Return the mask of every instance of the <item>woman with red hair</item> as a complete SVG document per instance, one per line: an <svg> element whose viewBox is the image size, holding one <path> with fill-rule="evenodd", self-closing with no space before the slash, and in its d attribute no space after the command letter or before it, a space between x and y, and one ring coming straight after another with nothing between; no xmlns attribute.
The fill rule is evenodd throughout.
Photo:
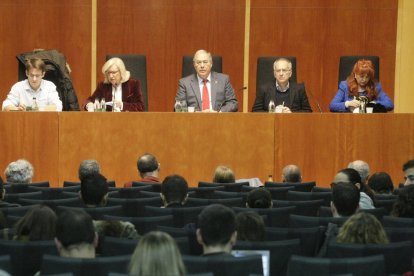
<svg viewBox="0 0 414 276"><path fill-rule="evenodd" d="M345 81L341 81L336 95L330 104L330 112L353 112L355 108L360 108L361 101L356 98L363 96L367 98L369 103L375 104L380 109L384 109L387 111L393 110L394 106L392 101L382 89L381 84L373 79L375 70L373 65L370 60L361 59L356 62L351 73Z"/></svg>

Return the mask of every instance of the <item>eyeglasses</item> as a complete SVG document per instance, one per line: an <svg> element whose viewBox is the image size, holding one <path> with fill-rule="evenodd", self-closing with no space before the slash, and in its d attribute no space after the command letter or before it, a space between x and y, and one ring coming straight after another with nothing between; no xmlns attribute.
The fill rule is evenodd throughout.
<svg viewBox="0 0 414 276"><path fill-rule="evenodd" d="M282 69L274 69L274 72L279 73L286 73L291 71L291 69L287 69L286 68Z"/></svg>
<svg viewBox="0 0 414 276"><path fill-rule="evenodd" d="M120 72L119 71L119 70L115 71L107 71L106 74L109 75L115 75Z"/></svg>

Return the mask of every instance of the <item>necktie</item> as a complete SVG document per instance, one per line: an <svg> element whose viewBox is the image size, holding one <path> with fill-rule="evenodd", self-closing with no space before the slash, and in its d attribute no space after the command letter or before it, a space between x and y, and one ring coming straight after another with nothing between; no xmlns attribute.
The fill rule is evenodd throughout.
<svg viewBox="0 0 414 276"><path fill-rule="evenodd" d="M202 110L209 109L210 107L209 97L207 85L207 80L205 79L203 80L204 86L203 84L202 99Z"/></svg>

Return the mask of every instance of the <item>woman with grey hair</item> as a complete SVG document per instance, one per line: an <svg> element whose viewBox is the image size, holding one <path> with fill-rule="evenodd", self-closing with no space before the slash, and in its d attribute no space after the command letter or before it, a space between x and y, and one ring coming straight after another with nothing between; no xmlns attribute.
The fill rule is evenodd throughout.
<svg viewBox="0 0 414 276"><path fill-rule="evenodd" d="M96 100L100 101L104 100L106 104L106 110L111 111L143 111L144 109L143 98L141 88L141 84L139 80L130 79L130 72L126 70L124 63L120 58L115 57L110 59L103 65L102 70L104 77L104 81L99 83L95 91L91 96L87 98L84 108L86 111L93 107Z"/></svg>
<svg viewBox="0 0 414 276"><path fill-rule="evenodd" d="M31 163L24 159L20 159L18 160L10 163L5 170L4 173L5 174L7 183L12 184L27 184L32 182L34 171L33 167Z"/></svg>

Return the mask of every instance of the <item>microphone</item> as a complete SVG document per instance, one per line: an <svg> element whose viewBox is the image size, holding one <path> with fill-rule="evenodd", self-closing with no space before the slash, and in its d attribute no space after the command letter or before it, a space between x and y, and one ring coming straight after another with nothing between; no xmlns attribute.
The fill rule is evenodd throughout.
<svg viewBox="0 0 414 276"><path fill-rule="evenodd" d="M313 100L316 104L319 112L322 113L323 113L322 107L321 109L319 102L318 101L311 92L310 90L306 91L310 93L309 94ZM303 83L304 85L305 87L305 83Z"/></svg>
<svg viewBox="0 0 414 276"><path fill-rule="evenodd" d="M226 99L228 100L224 100L219 106L218 105L217 112L221 112L221 108L225 105L225 103L229 102L231 100ZM248 88L245 86L236 90L237 91L242 91Z"/></svg>

